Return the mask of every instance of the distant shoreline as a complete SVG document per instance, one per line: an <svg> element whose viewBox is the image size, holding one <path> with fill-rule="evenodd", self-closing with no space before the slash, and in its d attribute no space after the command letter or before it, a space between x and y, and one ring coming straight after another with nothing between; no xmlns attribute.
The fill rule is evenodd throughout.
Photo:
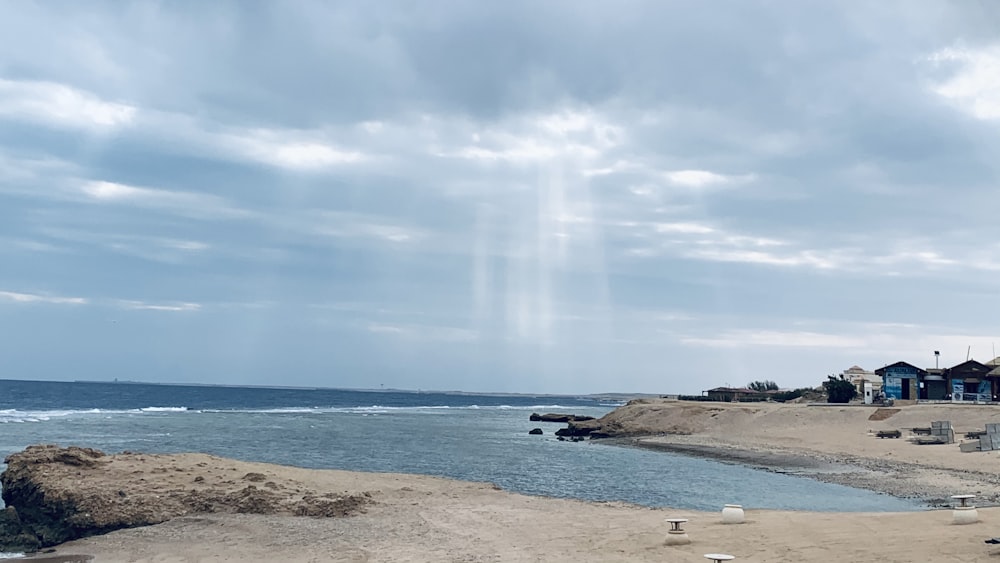
<svg viewBox="0 0 1000 563"><path fill-rule="evenodd" d="M130 380L41 380L0 378L0 381L8 381L38 383L66 383L134 385L224 388L312 391L338 391L376 393L439 394L445 395L468 396L558 398L567 398L623 402L637 398L659 398L660 394L646 393L625 393L615 392L584 394L525 393L509 392L491 392L447 390L385 388L355 388L312 386L293 386L181 382L153 382Z"/></svg>

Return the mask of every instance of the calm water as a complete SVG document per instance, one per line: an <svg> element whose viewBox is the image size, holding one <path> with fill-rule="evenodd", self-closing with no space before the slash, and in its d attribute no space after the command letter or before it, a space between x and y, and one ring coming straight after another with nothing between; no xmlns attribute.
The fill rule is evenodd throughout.
<svg viewBox="0 0 1000 563"><path fill-rule="evenodd" d="M724 503L738 503L751 508L834 511L903 511L923 508L913 502L846 487L673 454L583 442L559 442L552 433L562 425L529 422L530 412L566 412L601 416L615 407L589 398L473 395L398 392L147 385L141 384L27 382L0 380L0 455L5 456L37 442L87 446L109 451L179 452L194 451L241 459L317 468L418 473L495 483L508 490L529 494L597 500L619 500L645 505L717 511ZM526 433L533 427L543 427L545 435L535 437Z"/></svg>

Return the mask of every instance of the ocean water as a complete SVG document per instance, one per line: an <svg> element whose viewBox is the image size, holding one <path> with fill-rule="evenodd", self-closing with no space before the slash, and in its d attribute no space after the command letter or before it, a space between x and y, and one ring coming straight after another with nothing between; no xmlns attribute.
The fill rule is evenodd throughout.
<svg viewBox="0 0 1000 563"><path fill-rule="evenodd" d="M721 510L722 504L735 503L751 508L832 511L905 511L925 508L915 502L799 477L667 453L588 442L559 442L552 433L564 425L529 422L531 412L568 412L599 417L617 405L585 397L547 397L318 389L287 389L74 382L35 382L0 380L0 457L41 442L92 447L111 453L126 450L159 453L196 451L240 459L315 468L424 474L495 483L506 490L528 494L701 510ZM544 429L544 436L527 435L535 426Z"/></svg>

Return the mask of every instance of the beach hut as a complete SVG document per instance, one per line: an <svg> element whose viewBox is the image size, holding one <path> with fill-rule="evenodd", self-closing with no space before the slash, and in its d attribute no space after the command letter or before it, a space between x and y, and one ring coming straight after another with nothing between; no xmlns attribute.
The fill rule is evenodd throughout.
<svg viewBox="0 0 1000 563"><path fill-rule="evenodd" d="M704 392L709 401L729 402L746 401L764 401L768 399L768 394L747 388L740 388L718 387Z"/></svg>
<svg viewBox="0 0 1000 563"><path fill-rule="evenodd" d="M875 370L876 374L882 378L882 385L884 396L899 401L916 401L919 397L919 381L923 381L927 374L926 370L917 367L906 362L900 361Z"/></svg>
<svg viewBox="0 0 1000 563"><path fill-rule="evenodd" d="M946 370L953 402L975 402L980 403L992 401L997 392L997 377L989 377L992 371L991 367L974 360L968 360Z"/></svg>

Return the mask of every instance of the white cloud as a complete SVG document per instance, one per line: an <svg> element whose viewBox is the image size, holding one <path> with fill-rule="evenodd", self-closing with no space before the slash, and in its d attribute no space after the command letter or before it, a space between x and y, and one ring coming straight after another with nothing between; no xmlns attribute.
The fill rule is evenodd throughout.
<svg viewBox="0 0 1000 563"><path fill-rule="evenodd" d="M371 323L366 326L367 331L371 333L417 340L425 340L451 342L470 342L478 339L480 335L476 331L454 327L427 325L406 325L375 323Z"/></svg>
<svg viewBox="0 0 1000 563"><path fill-rule="evenodd" d="M68 248L80 245L92 245L115 253L137 257L147 260L173 264L178 264L213 248L209 243L197 240L150 236L127 233L103 233L90 230L44 228L39 231L47 237L64 241Z"/></svg>
<svg viewBox="0 0 1000 563"><path fill-rule="evenodd" d="M344 150L322 141L303 139L301 134L289 131L267 130L253 130L243 134L220 137L223 146L228 146L235 152L250 160L294 171L315 171L346 164L356 163L365 159L365 155L358 151Z"/></svg>
<svg viewBox="0 0 1000 563"><path fill-rule="evenodd" d="M301 229L305 225L306 232L316 235L338 238L352 238L373 239L396 244L417 242L427 237L428 233L424 230L403 225L389 223L387 218L347 212L326 212L309 217L298 218L295 222L288 225L294 229Z"/></svg>
<svg viewBox="0 0 1000 563"><path fill-rule="evenodd" d="M865 339L859 336L801 331L749 330L735 330L725 332L718 336L710 337L687 337L681 338L681 342L688 345L731 348L738 348L764 346L773 347L814 348L860 348L866 345Z"/></svg>
<svg viewBox="0 0 1000 563"><path fill-rule="evenodd" d="M43 179L46 184L50 184L53 177L61 177L76 170L77 166L73 163L46 155L34 155L30 157L17 156L0 148L0 192L27 194L34 194L36 180Z"/></svg>
<svg viewBox="0 0 1000 563"><path fill-rule="evenodd" d="M687 257L711 261L748 263L761 265L794 267L805 266L820 269L836 269L844 264L832 256L822 255L817 251L807 250L781 254L756 250L750 250L735 248L716 248L696 248L688 250L683 254Z"/></svg>
<svg viewBox="0 0 1000 563"><path fill-rule="evenodd" d="M139 310L169 312L192 312L201 310L202 305L197 303L185 302L161 303L150 303L142 301L130 300L121 300L117 302L120 307L129 310Z"/></svg>
<svg viewBox="0 0 1000 563"><path fill-rule="evenodd" d="M678 222L674 223L655 223L654 230L658 233L700 234L706 234L715 232L714 228L704 224L689 222Z"/></svg>
<svg viewBox="0 0 1000 563"><path fill-rule="evenodd" d="M598 168L588 168L583 170L582 173L584 177L594 177L605 176L617 173L635 170L640 168L637 164L623 160L618 160L611 165ZM642 189L641 188L634 188L632 193L640 193L635 190Z"/></svg>
<svg viewBox="0 0 1000 563"><path fill-rule="evenodd" d="M105 101L90 93L60 83L32 81L19 81L0 79L0 116L16 119L24 119L56 126L97 130L109 130L130 124L136 116L137 109L131 105Z"/></svg>
<svg viewBox="0 0 1000 563"><path fill-rule="evenodd" d="M983 120L1000 118L1000 44L980 49L972 49L960 47L946 48L933 53L928 59L932 63L938 64L947 62L957 64L957 69L951 77L933 86L933 91L952 102L961 110Z"/></svg>
<svg viewBox="0 0 1000 563"><path fill-rule="evenodd" d="M243 218L253 216L252 212L236 207L223 198L210 194L191 192L166 190L157 188L141 187L106 181L83 181L77 189L91 202L110 204L128 204L144 207L161 209L196 218Z"/></svg>
<svg viewBox="0 0 1000 563"><path fill-rule="evenodd" d="M33 239L0 237L0 252L37 252L41 253L58 252L65 252L65 249L48 243Z"/></svg>
<svg viewBox="0 0 1000 563"><path fill-rule="evenodd" d="M116 183L101 181L91 181L83 185L81 189L85 194L96 199L112 201L115 200L160 200L171 197L172 194L158 190L154 190L143 188L138 188Z"/></svg>
<svg viewBox="0 0 1000 563"><path fill-rule="evenodd" d="M486 162L508 162L514 164L530 164L560 158L589 161L598 159L610 149L621 144L624 136L623 128L611 122L608 118L593 111L564 111L555 113L527 115L472 134L473 144L460 147L437 148L431 152L436 156ZM600 169L590 170L592 176L607 173Z"/></svg>
<svg viewBox="0 0 1000 563"><path fill-rule="evenodd" d="M78 297L70 297L54 296L41 294L0 291L0 299L17 303L32 303L55 304L81 305L89 303L87 299Z"/></svg>
<svg viewBox="0 0 1000 563"><path fill-rule="evenodd" d="M732 181L732 177L705 170L678 170L664 173L664 175L669 182L675 185L698 188L729 183Z"/></svg>

